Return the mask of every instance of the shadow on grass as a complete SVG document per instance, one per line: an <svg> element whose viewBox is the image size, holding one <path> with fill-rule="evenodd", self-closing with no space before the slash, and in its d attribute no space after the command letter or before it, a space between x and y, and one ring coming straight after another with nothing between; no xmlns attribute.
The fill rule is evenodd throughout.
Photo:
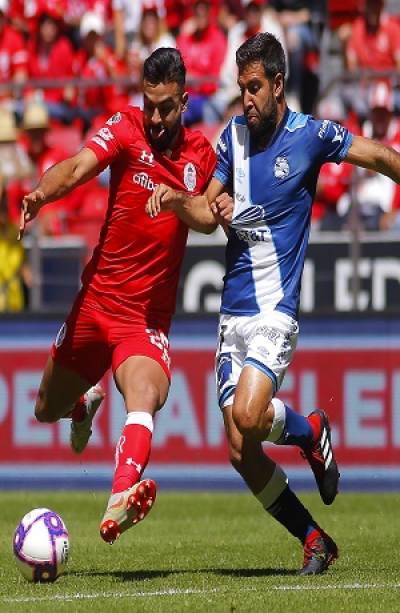
<svg viewBox="0 0 400 613"><path fill-rule="evenodd" d="M128 581L140 581L167 577L172 574L179 574L189 571L167 570L156 570L120 571L98 571L95 570L91 571L77 571L68 573L68 575L78 577L113 577L120 580L121 582Z"/></svg>
<svg viewBox="0 0 400 613"><path fill-rule="evenodd" d="M209 569L215 574L224 576L243 577L256 577L279 576L293 576L297 574L297 570L292 569L278 568L243 568L239 569Z"/></svg>
<svg viewBox="0 0 400 613"><path fill-rule="evenodd" d="M122 582L129 581L140 581L161 578L165 578L171 575L178 575L191 574L195 572L210 573L222 576L245 577L290 576L296 575L297 571L292 569L278 568L236 568L232 569L226 568L203 568L199 569L154 570L120 571L84 571L80 572L76 571L67 574L78 577L114 577Z"/></svg>

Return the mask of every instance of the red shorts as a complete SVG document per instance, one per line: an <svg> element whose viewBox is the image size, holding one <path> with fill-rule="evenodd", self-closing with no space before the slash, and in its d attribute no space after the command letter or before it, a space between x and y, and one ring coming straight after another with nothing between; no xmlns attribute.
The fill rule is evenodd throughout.
<svg viewBox="0 0 400 613"><path fill-rule="evenodd" d="M153 322L151 326L140 313L132 320L127 318L97 310L87 303L82 297L78 296L68 317L58 333L50 354L55 362L75 372L85 379L92 385L98 382L111 366L114 373L121 364L130 356L147 356L158 362L170 380L170 366L169 345L167 332Z"/></svg>

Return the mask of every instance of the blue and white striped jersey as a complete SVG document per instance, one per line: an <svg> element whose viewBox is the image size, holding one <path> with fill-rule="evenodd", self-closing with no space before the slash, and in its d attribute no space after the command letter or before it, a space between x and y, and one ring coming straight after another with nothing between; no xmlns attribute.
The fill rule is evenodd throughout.
<svg viewBox="0 0 400 613"><path fill-rule="evenodd" d="M259 151L254 147L244 116L234 116L221 135L217 149L218 159L214 177L234 192L234 209L226 251L226 272L222 297L221 312L234 315L251 315L275 309L297 318L300 294L301 277L309 234L311 211L320 166L327 161L339 163L345 158L352 141L352 136L344 127L327 120L316 120L311 116L293 112L287 109L279 127L265 150Z"/></svg>

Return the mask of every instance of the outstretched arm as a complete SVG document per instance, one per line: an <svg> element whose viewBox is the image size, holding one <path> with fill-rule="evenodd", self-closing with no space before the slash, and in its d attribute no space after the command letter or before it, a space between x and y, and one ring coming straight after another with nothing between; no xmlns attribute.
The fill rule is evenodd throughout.
<svg viewBox="0 0 400 613"><path fill-rule="evenodd" d="M208 234L213 232L219 223L223 221L219 216L215 203L224 190L224 186L216 179L212 178L206 192L202 195L190 196L185 193L176 191L163 184L160 184L149 199L146 205L146 211L150 217L155 217L163 210L173 210L179 218L191 228L196 231Z"/></svg>
<svg viewBox="0 0 400 613"><path fill-rule="evenodd" d="M100 166L98 161L94 152L87 148L83 148L78 154L74 156L62 161L48 169L43 175L34 191L24 196L22 203L22 207L20 219L19 239L22 238L26 224L36 217L40 209L46 204L54 201L66 195L79 185L84 183L95 176L100 170Z"/></svg>
<svg viewBox="0 0 400 613"><path fill-rule="evenodd" d="M397 183L400 183L400 154L390 147L388 147L374 140L358 136L355 136L345 159L350 163L359 166L378 172L387 176Z"/></svg>

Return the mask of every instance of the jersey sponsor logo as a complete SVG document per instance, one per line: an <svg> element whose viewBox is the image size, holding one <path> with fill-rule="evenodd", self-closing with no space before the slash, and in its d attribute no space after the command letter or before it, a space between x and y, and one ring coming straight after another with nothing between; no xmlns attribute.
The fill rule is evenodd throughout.
<svg viewBox="0 0 400 613"><path fill-rule="evenodd" d="M196 171L195 166L190 162L185 165L184 170L184 183L188 191L194 191L196 187L196 180L197 182Z"/></svg>
<svg viewBox="0 0 400 613"><path fill-rule="evenodd" d="M97 135L101 137L104 141L109 141L114 139L114 137L112 133L109 128L105 127L103 127L98 131Z"/></svg>
<svg viewBox="0 0 400 613"><path fill-rule="evenodd" d="M118 112L113 115L113 116L109 118L106 122L107 125L111 126L115 124L120 122L122 118L122 116L120 112Z"/></svg>
<svg viewBox="0 0 400 613"><path fill-rule="evenodd" d="M152 167L155 165L154 160L154 154L151 152L147 152L146 150L142 150L140 157L138 159L140 162L144 164Z"/></svg>
<svg viewBox="0 0 400 613"><path fill-rule="evenodd" d="M242 230L236 230L237 237L241 240L251 243L256 242L266 242L269 240L271 233L270 228L265 228L267 229L249 230L240 229Z"/></svg>
<svg viewBox="0 0 400 613"><path fill-rule="evenodd" d="M332 139L332 143L337 142L342 143L342 142L344 138L344 128L335 124L332 124L333 128L334 128L335 134L334 138Z"/></svg>
<svg viewBox="0 0 400 613"><path fill-rule="evenodd" d="M264 208L260 205L253 205L238 213L234 218L231 224L233 226L238 225L253 224L264 220ZM239 202L244 202L245 198L242 195L235 193L235 199Z"/></svg>
<svg viewBox="0 0 400 613"><path fill-rule="evenodd" d="M274 174L276 178L281 179L282 179L286 178L289 174L290 170L289 164L287 158L283 156L278 156L275 161L274 170Z"/></svg>
<svg viewBox="0 0 400 613"><path fill-rule="evenodd" d="M107 141L113 140L114 137L111 131L106 127L102 127L97 133L91 140L95 143L101 147L107 152L108 150L107 144L106 140Z"/></svg>
<svg viewBox="0 0 400 613"><path fill-rule="evenodd" d="M245 171L242 168L238 167L235 171L235 175L237 183L241 184L246 175Z"/></svg>
<svg viewBox="0 0 400 613"><path fill-rule="evenodd" d="M155 183L152 179L148 174L144 172L136 173L133 177L133 182L141 187L150 191L154 191L158 186L158 183Z"/></svg>
<svg viewBox="0 0 400 613"><path fill-rule="evenodd" d="M227 151L227 146L222 139L223 138L219 138L217 145L217 149L219 149L224 153L228 152Z"/></svg>
<svg viewBox="0 0 400 613"><path fill-rule="evenodd" d="M101 147L107 152L108 150L107 144L99 137L98 136L94 136L91 140L95 143Z"/></svg>
<svg viewBox="0 0 400 613"><path fill-rule="evenodd" d="M329 120L324 120L322 123L318 133L318 137L321 139L323 139L329 126L330 122Z"/></svg>

